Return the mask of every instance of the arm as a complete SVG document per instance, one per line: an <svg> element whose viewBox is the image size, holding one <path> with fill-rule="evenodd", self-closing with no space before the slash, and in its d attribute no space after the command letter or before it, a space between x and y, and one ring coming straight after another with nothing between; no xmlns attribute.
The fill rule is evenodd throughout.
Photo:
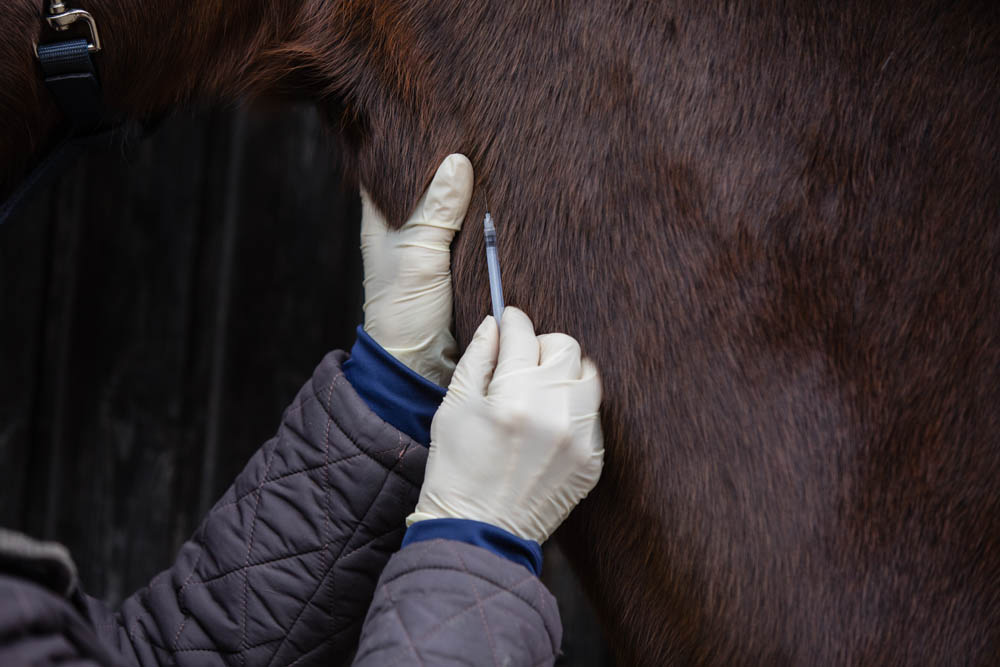
<svg viewBox="0 0 1000 667"><path fill-rule="evenodd" d="M375 414L345 378L346 353L333 352L324 359L283 416L277 434L259 450L181 550L174 565L124 602L117 612L79 592L70 555L59 545L38 543L23 536L0 531L0 652L0 664L47 664L58 659L92 660L93 664L159 665L286 664L304 657L335 665L349 660L381 570L402 539L405 517L415 504L426 457L426 447ZM383 355L384 373L400 370ZM378 358L368 359L369 371L377 373ZM358 347L366 347L361 333Z"/></svg>
<svg viewBox="0 0 1000 667"><path fill-rule="evenodd" d="M369 614L355 664L372 666L414 661L440 665L446 659L467 664L491 664L501 655L500 664L522 665L552 663L560 645L561 629L556 603L539 579L542 553L537 542L520 538L492 524L459 516L419 522L407 531L403 551L393 557L380 582ZM448 389L453 401L470 383L470 375L482 377L496 336L480 336L471 346L455 371L456 346L450 332L452 306L448 248L471 195L472 168L466 159L454 155L444 162L435 180L448 173L447 182L465 184L449 194L432 185L400 232L389 232L382 217L363 193L362 245L366 271L366 330L397 358L422 375L444 384L455 374ZM446 431L465 432L466 424L453 423ZM451 410L461 412L472 405L461 403ZM435 417L435 429L445 422ZM372 377L358 379L366 385ZM452 224L434 222L451 219Z"/></svg>
<svg viewBox="0 0 1000 667"><path fill-rule="evenodd" d="M335 351L326 357L286 411L276 436L261 448L181 550L175 564L122 604L119 612L111 613L92 600L87 606L100 634L136 664L285 664L304 657L335 664L350 655L381 570L404 536L403 520L416 501L428 450L374 414L354 390L342 372L346 354Z"/></svg>
<svg viewBox="0 0 1000 667"><path fill-rule="evenodd" d="M430 419L444 392L398 362L361 329L350 359L341 351L329 354L285 413L277 435L260 449L182 550L174 566L124 602L117 613L77 591L73 563L62 547L0 537L0 560L30 565L55 583L56 594L21 577L0 578L0 599L19 599L23 604L0 606L0 634L20 635L19 628L36 629L16 642L0 641L0 655L75 655L95 659L94 664L111 664L111 656L125 664L263 664L309 658L337 664L350 658L377 576L403 536L404 519L415 503L424 466Z"/></svg>
<svg viewBox="0 0 1000 667"><path fill-rule="evenodd" d="M452 539L435 539L411 544L392 557L382 576L365 625L360 647L354 665L358 667L374 667L384 665L503 665L518 666L553 665L560 648L562 628L555 599L533 572L486 549Z"/></svg>
<svg viewBox="0 0 1000 667"><path fill-rule="evenodd" d="M434 416L425 481L401 551L391 559L381 579L365 625L355 665L414 664L552 665L558 653L562 631L555 602L538 578L542 544L598 480L604 457L598 414L601 393L597 373L572 338L559 334L536 336L530 319L515 308L506 308L500 331L489 316L479 329L459 363L442 406Z"/></svg>

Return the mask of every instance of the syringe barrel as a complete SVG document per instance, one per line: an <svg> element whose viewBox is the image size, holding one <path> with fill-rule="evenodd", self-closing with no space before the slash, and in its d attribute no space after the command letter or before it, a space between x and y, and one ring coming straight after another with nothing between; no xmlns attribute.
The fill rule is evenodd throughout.
<svg viewBox="0 0 1000 667"><path fill-rule="evenodd" d="M494 317L499 325L504 305L499 263L496 245L496 230L491 215L487 212L484 221L484 230L491 299Z"/></svg>

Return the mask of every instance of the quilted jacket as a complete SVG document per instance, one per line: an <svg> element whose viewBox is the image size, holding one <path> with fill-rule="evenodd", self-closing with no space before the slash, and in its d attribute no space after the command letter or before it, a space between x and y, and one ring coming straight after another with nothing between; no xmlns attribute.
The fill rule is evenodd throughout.
<svg viewBox="0 0 1000 667"><path fill-rule="evenodd" d="M71 562L62 547L37 543L18 536L0 539L0 664L145 665L553 665L561 640L561 627L554 598L528 569L479 547L448 539L413 543L397 553L405 530L404 519L416 502L428 450L373 414L341 372L346 353L329 353L285 413L278 431L255 455L179 553L175 564L113 610L77 591Z"/></svg>

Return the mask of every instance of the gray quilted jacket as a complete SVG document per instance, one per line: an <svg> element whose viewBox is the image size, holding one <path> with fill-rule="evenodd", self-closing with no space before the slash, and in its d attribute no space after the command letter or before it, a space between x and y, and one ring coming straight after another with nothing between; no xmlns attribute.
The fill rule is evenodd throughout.
<svg viewBox="0 0 1000 667"><path fill-rule="evenodd" d="M417 542L397 553L405 530L403 520L415 505L425 466L426 449L373 414L344 377L341 366L347 355L336 351L328 355L285 413L277 435L260 449L181 550L175 563L114 611L77 591L72 563L62 546L38 543L8 532L0 533L0 665L58 664L77 665L347 665L548 665L554 662L561 639L561 627L554 599L537 578L525 568L478 547L445 539Z"/></svg>

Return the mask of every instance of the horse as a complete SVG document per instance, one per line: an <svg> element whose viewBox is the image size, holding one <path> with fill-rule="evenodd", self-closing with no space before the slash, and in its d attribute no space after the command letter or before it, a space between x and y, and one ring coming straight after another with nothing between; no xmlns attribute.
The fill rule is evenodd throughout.
<svg viewBox="0 0 1000 667"><path fill-rule="evenodd" d="M1000 223L1000 5L986 1L916 0L904 9L878 2L815 3L787 1L460 2L456 0L245 0L241 2L78 0L99 22L105 47L96 59L107 105L125 117L143 119L195 101L265 97L309 99L320 109L351 169L392 224L401 224L446 153L464 152L475 166L477 194L453 250L456 337L465 345L490 303L480 229L487 194L498 227L507 301L531 314L539 331L562 330L578 338L603 373L606 464L602 481L556 535L597 608L619 664L981 664L995 662L1000 645ZM6 190L55 141L61 117L38 74L33 45L44 34L37 0L7 0L0 9L0 153Z"/></svg>

